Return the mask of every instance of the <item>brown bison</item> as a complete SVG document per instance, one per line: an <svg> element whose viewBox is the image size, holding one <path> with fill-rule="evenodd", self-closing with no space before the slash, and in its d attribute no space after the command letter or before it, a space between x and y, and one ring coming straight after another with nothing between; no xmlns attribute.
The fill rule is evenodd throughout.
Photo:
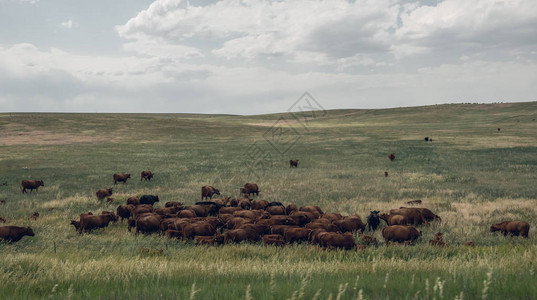
<svg viewBox="0 0 537 300"><path fill-rule="evenodd" d="M196 218L197 216L196 212L192 210L188 209L187 209L180 211L177 215L177 217L182 218Z"/></svg>
<svg viewBox="0 0 537 300"><path fill-rule="evenodd" d="M396 225L391 225L383 228L382 233L383 237L387 243L391 241L392 242L398 242L400 243L408 241L412 243L421 236L421 232L419 232L416 228L412 226Z"/></svg>
<svg viewBox="0 0 537 300"><path fill-rule="evenodd" d="M165 203L165 207L182 207L183 205L183 203L176 201L169 201Z"/></svg>
<svg viewBox="0 0 537 300"><path fill-rule="evenodd" d="M97 195L98 200L101 200L107 197L109 197L111 196L113 192L113 188L110 188L106 189L99 189L96 193L96 197Z"/></svg>
<svg viewBox="0 0 537 300"><path fill-rule="evenodd" d="M308 241L310 235L312 231L311 229L301 228L288 228L290 229L285 229L283 233L284 233L285 241L290 244L295 242Z"/></svg>
<svg viewBox="0 0 537 300"><path fill-rule="evenodd" d="M150 171L142 171L141 173L141 177L140 181L144 180L149 181L153 178L154 174Z"/></svg>
<svg viewBox="0 0 537 300"><path fill-rule="evenodd" d="M290 160L290 168L293 167L297 168L298 166L298 164L299 160Z"/></svg>
<svg viewBox="0 0 537 300"><path fill-rule="evenodd" d="M235 229L233 230L229 230L224 233L224 243L232 242L239 243L245 241L251 241L253 242L258 241L262 238L255 231L246 229Z"/></svg>
<svg viewBox="0 0 537 300"><path fill-rule="evenodd" d="M133 216L137 216L146 213L152 213L154 209L152 205L142 204L135 206L131 213Z"/></svg>
<svg viewBox="0 0 537 300"><path fill-rule="evenodd" d="M140 233L138 232L145 233L158 232L160 229L160 220L158 216L151 214L147 214L149 215L141 216L136 219L135 225L136 229L136 234Z"/></svg>
<svg viewBox="0 0 537 300"><path fill-rule="evenodd" d="M342 233L349 232L355 232L359 230L363 233L365 229L365 224L360 220L362 219L358 216L348 216L341 220L337 220L333 221L333 224L337 226L340 230Z"/></svg>
<svg viewBox="0 0 537 300"><path fill-rule="evenodd" d="M255 210L263 210L268 206L269 202L266 200L252 200L250 205L250 209Z"/></svg>
<svg viewBox="0 0 537 300"><path fill-rule="evenodd" d="M125 184L130 177L131 179L131 175L129 174L117 174L117 173L113 175L114 184L117 184L117 182L123 182Z"/></svg>
<svg viewBox="0 0 537 300"><path fill-rule="evenodd" d="M135 206L140 204L140 200L139 197L135 196L134 196L127 198L127 204L130 204Z"/></svg>
<svg viewBox="0 0 537 300"><path fill-rule="evenodd" d="M175 238L177 239L182 238L182 231L178 230L169 229L165 231L165 235L166 237L172 239L170 238Z"/></svg>
<svg viewBox="0 0 537 300"><path fill-rule="evenodd" d="M35 235L33 231L30 227L6 226L1 226L0 229L0 238L10 243L15 242L21 240L23 236L33 236Z"/></svg>
<svg viewBox="0 0 537 300"><path fill-rule="evenodd" d="M271 227L270 225L271 233L273 234L277 234L284 235L285 230L292 228L301 228L295 225L272 225Z"/></svg>
<svg viewBox="0 0 537 300"><path fill-rule="evenodd" d="M392 162L395 158L395 155L396 154L392 153L388 155L388 157Z"/></svg>
<svg viewBox="0 0 537 300"><path fill-rule="evenodd" d="M409 223L407 217L403 215L395 215L391 214L389 215L384 213L380 213L382 214L379 214L379 218L383 220L388 224L386 225L406 225Z"/></svg>
<svg viewBox="0 0 537 300"><path fill-rule="evenodd" d="M27 191L25 190L29 189L31 193L34 189L35 189L37 193L40 186L44 186L44 184L42 180L22 180L21 184L22 188L22 193L27 193Z"/></svg>
<svg viewBox="0 0 537 300"><path fill-rule="evenodd" d="M268 235L264 235L262 239L263 239L263 242L264 246L272 245L273 246L283 246L285 242L284 241L282 236L280 235L274 234L270 234Z"/></svg>
<svg viewBox="0 0 537 300"><path fill-rule="evenodd" d="M183 227L183 239L193 238L193 237L197 235L200 236L211 236L215 234L216 233L216 229L210 224L206 222L197 222L199 223L187 224L187 225Z"/></svg>
<svg viewBox="0 0 537 300"><path fill-rule="evenodd" d="M312 220L320 218L324 213L320 207L318 206L304 206L300 207L299 211L303 211L308 212L313 214L313 216Z"/></svg>
<svg viewBox="0 0 537 300"><path fill-rule="evenodd" d="M211 199L214 194L219 195L220 195L220 191L217 189L211 186L203 186L201 189L201 199L203 200L204 198Z"/></svg>
<svg viewBox="0 0 537 300"><path fill-rule="evenodd" d="M334 233L327 233L319 235L320 244L322 247L331 249L336 248L340 248L349 250L355 248L356 246L353 235L349 233L340 234Z"/></svg>
<svg viewBox="0 0 537 300"><path fill-rule="evenodd" d="M293 212L298 211L298 207L294 204L290 204L286 206L285 210L287 215L291 215Z"/></svg>
<svg viewBox="0 0 537 300"><path fill-rule="evenodd" d="M240 193L246 195L250 196L250 194L254 194L257 196L259 196L259 188L257 184L253 183L246 183L243 188L240 189Z"/></svg>
<svg viewBox="0 0 537 300"><path fill-rule="evenodd" d="M126 205L121 205L117 207L116 211L117 215L121 218L121 222L123 222L124 219L128 219L131 215L135 207L134 205L128 204Z"/></svg>
<svg viewBox="0 0 537 300"><path fill-rule="evenodd" d="M266 210L269 214L274 215L285 215L285 207L279 206L270 206L266 208Z"/></svg>
<svg viewBox="0 0 537 300"><path fill-rule="evenodd" d="M529 229L530 225L526 222L518 221L505 221L500 223L492 225L490 228L491 233L492 232L499 231L505 236L508 234L515 236L519 236L520 235L525 238L528 238Z"/></svg>
<svg viewBox="0 0 537 300"><path fill-rule="evenodd" d="M425 224L429 224L427 220L420 210L417 208L402 208L398 209L391 209L390 211L390 215L401 215L405 217L408 223L409 224L416 225Z"/></svg>
<svg viewBox="0 0 537 300"><path fill-rule="evenodd" d="M446 247L447 245L444 241L440 240L432 239L434 240L430 240L429 243L430 245L435 246L442 247Z"/></svg>
<svg viewBox="0 0 537 300"><path fill-rule="evenodd" d="M109 224L114 218L113 214L94 215L81 214L80 219L80 226L78 230L80 234L84 231L85 232L89 232L94 229L103 228L107 227Z"/></svg>

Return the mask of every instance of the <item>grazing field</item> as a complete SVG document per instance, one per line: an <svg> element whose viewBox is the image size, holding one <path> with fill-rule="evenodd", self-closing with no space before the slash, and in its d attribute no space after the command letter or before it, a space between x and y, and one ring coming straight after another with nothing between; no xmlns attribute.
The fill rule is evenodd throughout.
<svg viewBox="0 0 537 300"><path fill-rule="evenodd" d="M537 299L537 243L535 226L537 222L537 103L480 105L448 105L380 110L335 110L312 116L284 114L251 116L171 114L0 114L0 200L4 200L0 213L8 222L2 225L31 226L36 235L12 244L0 243L0 299L77 299L81 298L122 299L447 299ZM205 247L157 235L136 235L128 232L126 223L117 222L105 229L79 235L69 223L84 212L113 211L130 196L155 193L161 199L157 206L163 206L166 201L179 201L189 205L199 201L201 185L214 185L225 196L239 197L239 187L247 182L256 182L261 188L260 198L287 204L318 205L325 211L360 215L364 220L371 210L387 211L404 205L407 201L421 199L426 207L442 217L442 222L419 227L423 234L415 246L379 246L360 251L326 250L307 244L265 248L261 243ZM490 225L507 219L528 221L531 227L528 240L489 232ZM45 182L38 192L21 194L20 182L25 179L39 179ZM113 202L97 201L95 191L114 186ZM431 247L428 242L440 230L448 248ZM113 173L132 173L127 183L113 184ZM150 170L156 175L150 182L140 181L141 170ZM298 168L289 168L289 159L299 159ZM462 246L468 240L474 240L475 248ZM36 220L28 219L33 212L40 212ZM397 155L394 161L387 159L390 153ZM372 236L383 239L378 229ZM426 135L434 141L424 142Z"/></svg>

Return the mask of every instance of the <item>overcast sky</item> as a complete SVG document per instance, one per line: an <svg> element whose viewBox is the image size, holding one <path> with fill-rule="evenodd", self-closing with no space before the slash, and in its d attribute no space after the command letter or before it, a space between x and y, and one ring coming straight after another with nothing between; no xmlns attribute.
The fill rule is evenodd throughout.
<svg viewBox="0 0 537 300"><path fill-rule="evenodd" d="M306 90L325 108L379 108L461 102L535 101L537 93L537 0L430 0L426 1L390 0L287 0L273 1L251 0L156 0L0 0L0 111L115 112L186 112L252 114L286 111Z"/></svg>

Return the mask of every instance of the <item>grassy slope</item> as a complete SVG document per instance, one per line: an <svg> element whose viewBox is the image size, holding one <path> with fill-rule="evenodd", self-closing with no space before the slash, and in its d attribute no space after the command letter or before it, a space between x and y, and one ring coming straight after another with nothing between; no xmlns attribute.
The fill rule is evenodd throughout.
<svg viewBox="0 0 537 300"><path fill-rule="evenodd" d="M249 295L255 299L307 298L337 296L355 299L362 293L365 298L453 298L463 293L464 298L482 297L484 290L490 298L537 298L535 267L537 249L532 231L529 240L501 237L487 232L489 224L508 218L526 220L533 226L537 223L535 168L537 164L537 103L521 103L510 105L449 105L381 110L336 110L310 120L303 126L288 114L253 116L200 115L94 114L0 114L0 185L0 198L7 201L0 213L12 225L31 225L37 235L12 245L1 244L0 273L0 293L8 298L66 298L112 298L126 295L130 298L185 298L192 294L193 283L197 298L235 298ZM155 236L136 236L128 233L124 224L113 225L102 231L80 237L68 223L84 211L113 210L129 196L147 193L158 194L163 202L175 200L190 204L198 200L200 185L213 184L227 195L236 196L238 187L249 180L260 184L263 199L288 203L321 205L326 211L365 216L372 208L383 211L401 206L408 200L423 199L425 206L438 213L444 221L423 230L424 236L416 247L388 247L371 248L362 253L338 251L328 252L304 245L276 249L253 245L226 246L218 249L204 248ZM98 203L93 194L97 189L112 186L112 173L131 172L134 178L126 184L114 186L115 204ZM22 195L19 186L21 179L43 179L45 183L38 194ZM446 249L431 249L426 242L440 229L445 239L451 246ZM270 156L252 167L249 146L253 143ZM139 183L139 171L151 169L157 175L152 183ZM284 136L272 138L270 127L279 120L283 127ZM162 255L148 256L139 254L142 247L166 250ZM472 250L456 246L471 238L478 246ZM292 158L300 159L299 169L289 169L288 162ZM26 218L35 210L42 216L35 222ZM285 154L278 153L267 140L287 150ZM398 157L393 163L386 158L392 151ZM487 275L490 279L489 289L484 289ZM429 143L423 141L425 135L435 140ZM384 179L384 170L391 175Z"/></svg>

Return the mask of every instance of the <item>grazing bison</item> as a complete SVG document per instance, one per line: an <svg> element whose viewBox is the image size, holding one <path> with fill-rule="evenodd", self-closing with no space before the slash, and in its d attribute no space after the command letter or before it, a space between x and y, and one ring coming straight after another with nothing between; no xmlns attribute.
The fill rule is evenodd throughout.
<svg viewBox="0 0 537 300"><path fill-rule="evenodd" d="M149 215L141 216L140 217L136 219L135 225L136 229L136 234L140 233L138 232L145 233L158 232L160 229L160 220L156 215L150 214Z"/></svg>
<svg viewBox="0 0 537 300"><path fill-rule="evenodd" d="M144 180L149 181L153 178L154 174L150 171L142 171L141 173L141 177L140 181Z"/></svg>
<svg viewBox="0 0 537 300"><path fill-rule="evenodd" d="M15 242L21 240L23 236L33 236L35 235L33 231L30 227L6 226L1 226L0 229L0 238L10 243Z"/></svg>
<svg viewBox="0 0 537 300"><path fill-rule="evenodd" d="M250 241L254 242L259 240L262 238L255 231L246 229L235 229L233 230L229 230L224 233L224 243L232 242L239 243L243 241Z"/></svg>
<svg viewBox="0 0 537 300"><path fill-rule="evenodd" d="M80 226L80 221L73 220L72 219L70 224L74 226L78 233Z"/></svg>
<svg viewBox="0 0 537 300"><path fill-rule="evenodd" d="M125 184L128 179L132 177L131 176L130 174L117 174L117 173L113 175L114 184L117 184L117 182L123 182Z"/></svg>
<svg viewBox="0 0 537 300"><path fill-rule="evenodd" d="M285 210L287 215L291 215L294 212L298 211L298 207L294 204L290 204L286 206Z"/></svg>
<svg viewBox="0 0 537 300"><path fill-rule="evenodd" d="M422 204L422 200L418 199L419 200L414 200L406 202L407 204L412 205L420 205Z"/></svg>
<svg viewBox="0 0 537 300"><path fill-rule="evenodd" d="M392 214L388 215L389 214L381 213L383 214L379 214L379 218L385 221L386 221L387 225L406 225L410 222L408 222L408 218L404 215L396 215Z"/></svg>
<svg viewBox="0 0 537 300"><path fill-rule="evenodd" d="M392 153L388 155L388 157L392 162L395 158L395 155L396 154Z"/></svg>
<svg viewBox="0 0 537 300"><path fill-rule="evenodd" d="M116 211L117 215L121 218L121 222L123 222L124 219L128 219L131 215L135 208L135 206L130 204L126 204L128 205L121 205L117 207Z"/></svg>
<svg viewBox="0 0 537 300"><path fill-rule="evenodd" d="M140 197L139 204L145 204L154 205L155 202L159 202L159 197L155 195L144 195Z"/></svg>
<svg viewBox="0 0 537 300"><path fill-rule="evenodd" d="M375 231L380 224L379 211L370 211L370 215L367 218L368 231Z"/></svg>
<svg viewBox="0 0 537 300"><path fill-rule="evenodd" d="M409 241L408 242L412 243L421 236L421 232L419 232L416 228L412 226L398 225L391 225L383 228L382 233L383 237L387 243L391 241L392 242L396 242L400 243Z"/></svg>
<svg viewBox="0 0 537 300"><path fill-rule="evenodd" d="M166 237L171 239L172 238L178 238L176 239L182 238L182 231L178 230L175 230L169 229L165 231L165 235Z"/></svg>
<svg viewBox="0 0 537 300"><path fill-rule="evenodd" d="M250 194L254 194L257 196L259 196L259 188L257 184L253 183L246 183L243 188L240 189L240 193L246 195L250 196Z"/></svg>
<svg viewBox="0 0 537 300"><path fill-rule="evenodd" d="M431 246L446 247L447 245L444 241L440 240L432 239L434 240L430 240L429 243Z"/></svg>
<svg viewBox="0 0 537 300"><path fill-rule="evenodd" d="M250 209L251 205L251 200L246 198L244 199L242 199L239 204L239 207L246 210Z"/></svg>
<svg viewBox="0 0 537 300"><path fill-rule="evenodd" d="M289 244L296 242L307 241L312 231L311 229L301 228L288 228L290 229L285 229L283 233L284 233L285 241Z"/></svg>
<svg viewBox="0 0 537 300"><path fill-rule="evenodd" d="M517 221L505 221L500 223L492 225L490 228L491 233L492 232L499 231L505 236L508 234L515 236L519 236L520 235L525 238L528 238L529 229L529 225L527 222Z"/></svg>
<svg viewBox="0 0 537 300"><path fill-rule="evenodd" d="M165 203L165 207L182 207L183 205L183 203L176 201L169 201Z"/></svg>
<svg viewBox="0 0 537 300"><path fill-rule="evenodd" d="M192 238L197 235L200 236L211 236L215 234L216 233L216 229L210 224L206 222L197 222L199 223L194 223L185 225L183 228L183 239L185 240L189 238Z"/></svg>
<svg viewBox="0 0 537 300"><path fill-rule="evenodd" d="M497 128L498 133L500 130L501 132L501 128Z"/></svg>
<svg viewBox="0 0 537 300"><path fill-rule="evenodd" d="M420 210L417 208L401 208L399 209L391 209L390 211L390 215L401 215L405 217L408 224L416 225L425 224L429 224L427 220ZM379 215L382 219L383 217Z"/></svg>
<svg viewBox="0 0 537 300"><path fill-rule="evenodd" d="M37 193L40 186L44 186L44 184L42 180L22 180L21 184L22 188L22 193L27 193L27 191L25 190L29 189L31 193L34 189L35 189Z"/></svg>
<svg viewBox="0 0 537 300"><path fill-rule="evenodd" d="M365 224L360 220L362 219L358 216L348 216L341 220L339 220L333 221L333 224L337 226L340 230L342 233L349 232L355 232L359 230L363 233L365 229Z"/></svg>
<svg viewBox="0 0 537 300"><path fill-rule="evenodd" d="M101 200L107 197L109 197L111 196L113 192L113 188L110 188L106 189L99 189L96 193L96 197L97 195L98 200Z"/></svg>
<svg viewBox="0 0 537 300"><path fill-rule="evenodd" d="M5 205L6 203L6 201L4 200L0 200L0 205Z"/></svg>
<svg viewBox="0 0 537 300"><path fill-rule="evenodd" d="M180 218L196 218L197 216L196 212L192 210L188 209L186 209L181 211L176 215Z"/></svg>
<svg viewBox="0 0 537 300"><path fill-rule="evenodd" d="M279 206L269 206L265 209L269 214L274 215L285 215L285 207Z"/></svg>
<svg viewBox="0 0 537 300"><path fill-rule="evenodd" d="M298 164L299 160L290 160L290 168L293 167L297 168L298 166Z"/></svg>
<svg viewBox="0 0 537 300"><path fill-rule="evenodd" d="M308 212L313 214L313 216L312 220L320 218L324 213L319 206L303 206L301 207L300 207L299 211L303 211Z"/></svg>
<svg viewBox="0 0 537 300"><path fill-rule="evenodd" d="M114 219L114 216L111 214L97 215L99 216L82 214L80 218L80 226L78 230L78 231L81 235L82 231L87 232L88 232L94 229L103 228L107 227L110 222Z"/></svg>
<svg viewBox="0 0 537 300"><path fill-rule="evenodd" d="M133 216L137 216L146 213L152 213L154 209L152 205L145 204L142 204L135 206L131 213Z"/></svg>
<svg viewBox="0 0 537 300"><path fill-rule="evenodd" d="M340 234L334 233L327 233L319 235L320 245L323 247L331 249L334 248L340 248L349 250L355 248L356 246L353 235L349 233Z"/></svg>
<svg viewBox="0 0 537 300"><path fill-rule="evenodd" d="M140 204L140 200L139 197L135 196L131 197L130 196L127 200L127 204L130 204L135 206Z"/></svg>
<svg viewBox="0 0 537 300"><path fill-rule="evenodd" d="M266 200L252 200L251 203L250 209L255 210L263 210L268 206L269 202Z"/></svg>
<svg viewBox="0 0 537 300"><path fill-rule="evenodd" d="M203 200L204 198L211 199L214 194L219 195L220 195L220 191L217 189L211 186L203 186L201 189L201 199Z"/></svg>

